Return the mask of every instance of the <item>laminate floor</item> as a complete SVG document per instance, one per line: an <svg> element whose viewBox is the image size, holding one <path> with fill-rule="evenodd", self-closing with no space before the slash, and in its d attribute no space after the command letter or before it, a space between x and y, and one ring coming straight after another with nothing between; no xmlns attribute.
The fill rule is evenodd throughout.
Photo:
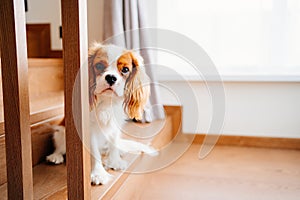
<svg viewBox="0 0 300 200"><path fill-rule="evenodd" d="M210 200L217 199L236 199L240 200L249 199L258 199L283 200L300 199L300 151L294 150L286 150L248 147L224 146L216 146L210 154L203 160L198 160L198 153L200 148L200 144L193 144L183 156L170 166L161 170L151 173L135 175L130 175L126 181L114 196L114 199L141 199L145 200L174 199L206 199Z"/></svg>

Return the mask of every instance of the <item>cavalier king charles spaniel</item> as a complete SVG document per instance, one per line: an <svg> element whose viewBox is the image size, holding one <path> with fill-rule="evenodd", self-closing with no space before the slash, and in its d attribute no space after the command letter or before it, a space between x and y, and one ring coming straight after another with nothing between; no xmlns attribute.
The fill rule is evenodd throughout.
<svg viewBox="0 0 300 200"><path fill-rule="evenodd" d="M142 57L136 53L113 45L103 45L99 43L94 43L89 50L88 66L89 70L89 92L90 114L90 130L91 146L90 150L91 156L91 182L96 185L105 184L111 179L111 175L105 170L109 168L116 170L125 170L128 164L121 158L122 152L131 152L138 153L143 152L153 156L157 155L157 151L150 146L134 141L121 138L121 128L125 121L126 117L135 120L142 120L144 110L150 94L149 79L144 70L143 61ZM53 137L55 149L54 153L46 157L47 161L56 164L61 164L64 160L63 156L66 152L65 137L65 131L64 126L54 126L55 133ZM105 160L102 160L102 154L105 154Z"/></svg>

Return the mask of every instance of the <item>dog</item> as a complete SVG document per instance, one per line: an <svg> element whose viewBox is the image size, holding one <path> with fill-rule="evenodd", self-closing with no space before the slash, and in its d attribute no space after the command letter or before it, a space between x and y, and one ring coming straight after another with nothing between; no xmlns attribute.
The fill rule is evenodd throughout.
<svg viewBox="0 0 300 200"><path fill-rule="evenodd" d="M113 177L105 170L108 168L116 170L125 170L128 164L120 157L123 152L145 153L154 156L158 154L157 150L150 146L134 141L121 138L121 128L126 118L138 121L143 120L143 113L150 94L149 78L146 74L144 68L143 59L138 53L118 47L114 45L104 45L100 43L94 43L89 49L88 65L89 71L89 93L90 115L91 161L91 182L96 185L105 184ZM51 163L58 164L65 162L63 156L66 152L65 139L65 130L64 126L54 126L53 129L55 130L53 138L55 149L52 154L46 157L46 160ZM106 159L102 161L101 154L106 154Z"/></svg>

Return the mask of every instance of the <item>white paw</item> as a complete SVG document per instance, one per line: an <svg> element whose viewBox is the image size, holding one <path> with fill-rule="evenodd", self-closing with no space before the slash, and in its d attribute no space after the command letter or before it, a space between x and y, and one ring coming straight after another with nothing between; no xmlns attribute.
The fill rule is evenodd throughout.
<svg viewBox="0 0 300 200"><path fill-rule="evenodd" d="M64 158L62 154L58 153L54 153L46 157L46 160L49 162L56 164L60 164L64 162Z"/></svg>
<svg viewBox="0 0 300 200"><path fill-rule="evenodd" d="M99 185L102 184L102 185L106 184L111 180L112 176L110 174L106 173L91 173L91 183L95 185Z"/></svg>
<svg viewBox="0 0 300 200"><path fill-rule="evenodd" d="M121 159L122 158L117 158L119 159L108 159L104 161L104 164L107 169L120 170L125 170L127 167L127 163L126 161Z"/></svg>
<svg viewBox="0 0 300 200"><path fill-rule="evenodd" d="M149 146L149 147L143 150L144 153L149 155L152 156L156 156L160 153L154 148Z"/></svg>

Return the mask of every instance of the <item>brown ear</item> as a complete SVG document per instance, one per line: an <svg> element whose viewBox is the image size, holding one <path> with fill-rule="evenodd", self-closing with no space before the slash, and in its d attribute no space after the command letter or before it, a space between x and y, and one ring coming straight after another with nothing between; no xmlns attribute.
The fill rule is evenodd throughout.
<svg viewBox="0 0 300 200"><path fill-rule="evenodd" d="M130 54L132 61L133 69L132 67L132 72L128 79L126 83L124 97L125 97L124 104L124 110L127 114L130 119L142 120L143 116L143 111L146 104L150 95L149 77L146 74L144 70L143 61L142 57L132 52Z"/></svg>
<svg viewBox="0 0 300 200"><path fill-rule="evenodd" d="M94 106L95 102L95 99L96 101L94 93L96 86L96 75L93 66L94 59L97 52L103 46L99 43L95 43L97 42L93 43L89 49L88 54L88 63L89 81L89 100L90 108L91 110Z"/></svg>
<svg viewBox="0 0 300 200"><path fill-rule="evenodd" d="M88 66L89 70L88 73L89 71L89 100L90 108L92 108L94 104L95 98L94 92L96 87L96 79L94 70L92 65L93 61L93 57L89 58Z"/></svg>

